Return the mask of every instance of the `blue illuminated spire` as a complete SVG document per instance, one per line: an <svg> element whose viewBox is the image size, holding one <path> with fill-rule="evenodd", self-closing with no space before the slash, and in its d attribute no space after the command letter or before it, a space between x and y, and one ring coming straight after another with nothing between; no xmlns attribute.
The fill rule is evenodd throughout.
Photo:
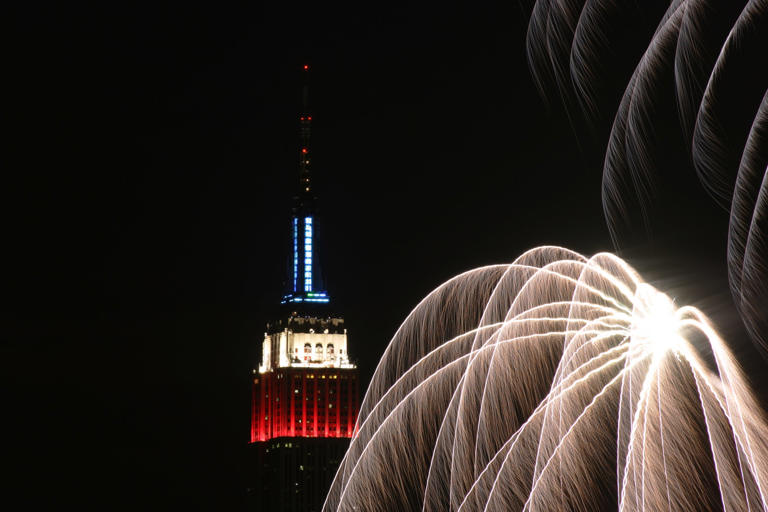
<svg viewBox="0 0 768 512"><path fill-rule="evenodd" d="M293 209L291 222L292 236L292 260L289 269L290 276L288 290L280 303L329 303L327 292L323 290L317 255L316 209L315 205L316 199L312 192L310 168L310 140L312 116L309 109L309 90L308 86L309 66L304 64L303 69L304 84L302 90L302 110L299 116L300 139L299 152L299 188Z"/></svg>
<svg viewBox="0 0 768 512"><path fill-rule="evenodd" d="M292 280L293 285L292 288L293 292L297 291L298 264L298 219L295 217L293 217L293 257Z"/></svg>

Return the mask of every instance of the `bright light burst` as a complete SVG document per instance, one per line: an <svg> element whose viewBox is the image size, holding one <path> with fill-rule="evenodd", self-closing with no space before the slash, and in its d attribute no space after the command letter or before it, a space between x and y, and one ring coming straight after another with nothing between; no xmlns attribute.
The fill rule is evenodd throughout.
<svg viewBox="0 0 768 512"><path fill-rule="evenodd" d="M679 332L680 322L676 314L673 302L666 295L645 283L641 283L637 286L634 303L635 307L632 316L633 323L631 327L631 342L636 344L656 357L661 357L671 350L678 352L682 349L684 341Z"/></svg>
<svg viewBox="0 0 768 512"><path fill-rule="evenodd" d="M613 254L599 254L589 259L561 247L540 247L527 252L511 264L486 267L461 274L435 290L416 307L396 333L379 364L361 408L356 435L334 481L323 510L585 510L768 510L768 430L762 414L729 350L700 311L688 306L677 308L671 299L642 280L633 269Z"/></svg>

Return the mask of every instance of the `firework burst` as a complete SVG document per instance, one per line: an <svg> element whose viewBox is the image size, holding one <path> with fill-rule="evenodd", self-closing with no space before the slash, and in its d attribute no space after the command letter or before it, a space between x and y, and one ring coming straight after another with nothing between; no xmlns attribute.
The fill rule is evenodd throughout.
<svg viewBox="0 0 768 512"><path fill-rule="evenodd" d="M355 436L333 484L323 510L603 510L768 510L768 427L733 357L703 313L693 307L677 305L667 296L647 283L624 261L607 253L588 258L559 247L540 247L527 252L511 264L485 267L456 276L430 294L414 309L396 333L379 364L363 402Z"/></svg>

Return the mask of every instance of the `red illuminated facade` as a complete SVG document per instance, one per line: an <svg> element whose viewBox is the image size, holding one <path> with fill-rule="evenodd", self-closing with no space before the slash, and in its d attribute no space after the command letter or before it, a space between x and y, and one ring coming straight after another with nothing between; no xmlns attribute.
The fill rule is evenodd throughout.
<svg viewBox="0 0 768 512"><path fill-rule="evenodd" d="M251 442L266 441L276 437L303 437L348 438L353 436L359 405L359 387L357 370L287 368L272 372L254 375L253 384L251 430Z"/></svg>

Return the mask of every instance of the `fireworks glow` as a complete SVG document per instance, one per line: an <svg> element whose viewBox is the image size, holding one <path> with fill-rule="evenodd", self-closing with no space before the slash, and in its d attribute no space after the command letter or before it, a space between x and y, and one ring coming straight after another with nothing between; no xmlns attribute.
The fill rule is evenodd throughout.
<svg viewBox="0 0 768 512"><path fill-rule="evenodd" d="M580 113L592 122L602 115L612 120L603 169L602 190L605 218L616 246L646 226L659 184L658 159L666 156L658 150L657 129L659 115L670 115L659 105L666 105L679 120L680 135L699 181L689 183L690 188L701 187L721 206L730 212L727 257L730 285L734 301L752 341L768 360L768 171L768 67L765 63L768 44L768 0L683 0L638 2L617 0L535 0L527 37L527 52L534 80L548 97L562 101L572 118ZM629 61L635 69L623 84L618 105L605 100L605 90L614 67ZM618 43L630 36L638 46L628 49ZM644 48L639 55L633 48Z"/></svg>
<svg viewBox="0 0 768 512"><path fill-rule="evenodd" d="M337 474L323 510L585 510L768 510L768 426L733 356L706 317L697 308L676 305L667 295L641 280L640 276L620 258L606 253L587 258L561 247L540 247L527 252L511 264L485 267L461 274L436 289L412 311L393 338L377 368L361 408L356 435Z"/></svg>

